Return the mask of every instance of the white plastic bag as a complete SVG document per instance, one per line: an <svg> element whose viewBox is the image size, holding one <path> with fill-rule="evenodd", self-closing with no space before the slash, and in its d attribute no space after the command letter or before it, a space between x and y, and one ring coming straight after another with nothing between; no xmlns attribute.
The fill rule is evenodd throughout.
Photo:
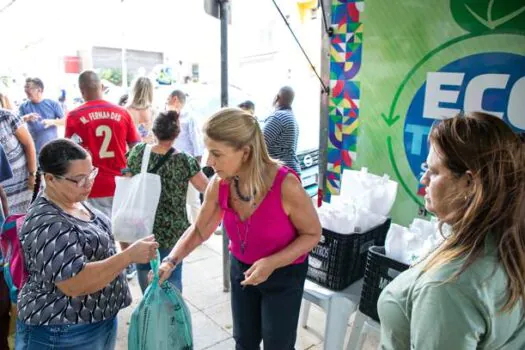
<svg viewBox="0 0 525 350"><path fill-rule="evenodd" d="M413 264L423 259L437 247L442 243L443 239L438 229L437 221L433 220L429 221L418 218L416 218L408 228L396 224L392 224L387 234L385 242L385 252L387 256L395 260L400 261L406 264Z"/></svg>
<svg viewBox="0 0 525 350"><path fill-rule="evenodd" d="M362 207L356 207L355 232L359 233L363 233L368 231L378 226L383 224L387 219L387 217L376 213L366 208Z"/></svg>
<svg viewBox="0 0 525 350"><path fill-rule="evenodd" d="M143 156L141 169L140 173L132 177L115 177L116 189L113 201L112 212L112 231L116 240L126 242L133 242L137 240L153 234L153 227L161 192L161 179L159 175L148 173L147 171L152 145L146 145Z"/></svg>
<svg viewBox="0 0 525 350"><path fill-rule="evenodd" d="M405 239L409 232L406 228L397 224L392 223L386 236L385 243L385 255L390 258L399 261L406 263L404 255L406 247L406 243Z"/></svg>
<svg viewBox="0 0 525 350"><path fill-rule="evenodd" d="M345 234L354 233L355 227L354 220L355 222L355 210L354 206L348 203L344 203L336 205L329 203L324 203L321 207L317 209L322 227L336 233Z"/></svg>
<svg viewBox="0 0 525 350"><path fill-rule="evenodd" d="M344 170L340 192L340 196L335 196L332 199L343 201L350 199L355 202L357 208L365 208L374 213L383 216L388 216L394 204L396 198L398 185L395 181L391 180L388 175L378 176L368 172L367 168L363 167L360 171L352 170Z"/></svg>

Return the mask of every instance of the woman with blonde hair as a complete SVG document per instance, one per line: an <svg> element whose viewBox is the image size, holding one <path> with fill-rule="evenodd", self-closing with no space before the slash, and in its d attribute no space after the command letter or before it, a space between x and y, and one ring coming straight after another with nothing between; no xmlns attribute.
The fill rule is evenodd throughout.
<svg viewBox="0 0 525 350"><path fill-rule="evenodd" d="M0 93L0 106L1 108L13 111L14 109L12 104L10 101L10 100L6 94L2 93Z"/></svg>
<svg viewBox="0 0 525 350"><path fill-rule="evenodd" d="M128 103L127 108L138 130L143 142L150 143L154 143L154 137L152 132L153 118L155 112L152 105L153 101L153 89L154 91L153 82L147 77L138 77L132 85L132 89Z"/></svg>
<svg viewBox="0 0 525 350"><path fill-rule="evenodd" d="M321 233L320 223L312 202L302 186L297 174L269 157L258 122L251 114L236 108L228 108L220 111L211 117L204 126L205 142L209 152L207 164L215 169L216 175L211 181L206 192L203 205L195 223L185 232L160 267L161 282L167 279L180 261L211 236L222 219L230 240L231 264L231 290L234 338L236 342L236 349L258 349L262 339L266 348L285 350L294 348L298 318L308 264L306 255L318 243Z"/></svg>
<svg viewBox="0 0 525 350"><path fill-rule="evenodd" d="M444 242L419 263L397 277L383 291L377 304L381 323L381 349L524 349L525 343L525 152L522 140L499 118L482 113L470 113L442 121L432 128L429 138L430 150L427 160L428 169L421 181L426 186L425 207L436 215L442 225L447 224Z"/></svg>

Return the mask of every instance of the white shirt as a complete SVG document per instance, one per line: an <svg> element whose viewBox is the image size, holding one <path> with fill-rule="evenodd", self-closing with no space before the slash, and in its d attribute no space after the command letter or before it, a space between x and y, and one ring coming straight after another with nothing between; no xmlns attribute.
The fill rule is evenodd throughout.
<svg viewBox="0 0 525 350"><path fill-rule="evenodd" d="M185 152L194 157L201 157L204 151L204 147L203 138L201 133L194 118L189 115L183 112L180 118L180 125L181 131L175 142L175 147L179 150Z"/></svg>

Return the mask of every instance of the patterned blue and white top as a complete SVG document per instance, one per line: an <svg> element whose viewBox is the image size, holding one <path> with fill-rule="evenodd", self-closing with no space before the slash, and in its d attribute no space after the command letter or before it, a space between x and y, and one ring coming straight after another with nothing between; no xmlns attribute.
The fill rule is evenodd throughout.
<svg viewBox="0 0 525 350"><path fill-rule="evenodd" d="M19 128L25 127L23 121L11 111L4 109L0 109L0 142L7 156L13 175L10 179L4 180L2 184L8 198L9 210L9 214L26 213L33 193L28 188L28 175L29 175L26 156L24 148L16 135Z"/></svg>
<svg viewBox="0 0 525 350"><path fill-rule="evenodd" d="M116 246L110 227L109 219L95 209L88 208L93 218L89 221L81 220L68 214L44 197L39 197L30 207L24 224L19 234L24 253L25 264L29 274L28 280L19 293L18 308L18 319L28 325L65 325L88 324L105 320L116 316L119 310L131 304L131 294L123 272L103 289L92 294L76 297L65 296L56 285L57 282L63 281L78 275L87 263L104 260L116 254Z"/></svg>

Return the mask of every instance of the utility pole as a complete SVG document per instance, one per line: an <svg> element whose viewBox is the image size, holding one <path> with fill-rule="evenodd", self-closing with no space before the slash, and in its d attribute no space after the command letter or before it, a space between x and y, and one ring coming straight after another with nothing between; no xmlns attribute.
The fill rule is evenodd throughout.
<svg viewBox="0 0 525 350"><path fill-rule="evenodd" d="M228 88L228 25L230 22L230 0L204 0L204 8L206 13L212 16L220 19L220 38L221 42L220 46L221 60L221 107L227 107L229 103ZM229 240L223 224L222 229L222 235L223 245L222 249L223 257L223 292L229 292L230 288L230 281L229 277L230 265L230 256L228 247Z"/></svg>
<svg viewBox="0 0 525 350"><path fill-rule="evenodd" d="M126 43L125 30L125 26L122 26L122 36L121 41L122 39L121 61L121 81L122 87L123 89L127 89L128 84L127 77L128 76L127 71L127 53L126 46L125 41ZM121 0L122 8L122 18L127 18L129 17L125 15L125 9L124 0Z"/></svg>
<svg viewBox="0 0 525 350"><path fill-rule="evenodd" d="M221 44L220 48L221 54L221 107L227 107L229 102L228 99L228 55L228 27L230 11L230 5L229 0L218 0L219 6L220 28L220 36Z"/></svg>
<svg viewBox="0 0 525 350"><path fill-rule="evenodd" d="M221 56L221 107L227 107L229 103L228 88L228 24L230 5L228 0L217 0L219 4L220 30L220 38L221 42L220 46ZM223 241L223 288L224 292L228 292L230 289L230 281L229 276L230 266L229 239L223 223L222 229L223 231L222 237Z"/></svg>

